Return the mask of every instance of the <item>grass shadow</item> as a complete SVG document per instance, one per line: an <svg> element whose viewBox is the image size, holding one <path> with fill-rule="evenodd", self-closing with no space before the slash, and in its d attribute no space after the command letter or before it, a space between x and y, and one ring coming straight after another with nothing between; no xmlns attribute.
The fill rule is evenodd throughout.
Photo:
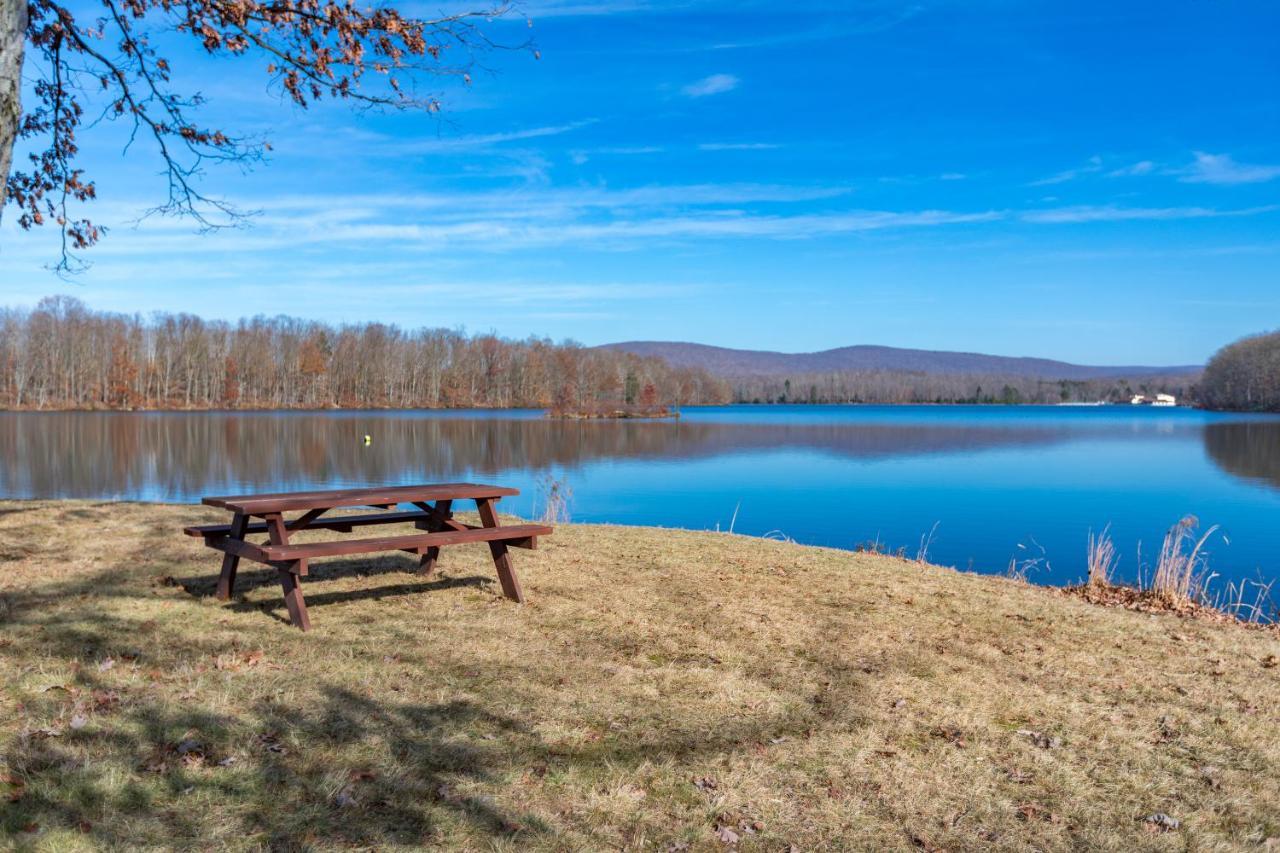
<svg viewBox="0 0 1280 853"><path fill-rule="evenodd" d="M549 827L540 817L505 808L492 798L467 792L509 773L511 753L533 747L538 739L517 720L491 712L474 701L458 700L429 704L373 700L340 685L325 685L319 703L304 707L264 700L245 712L215 714L197 709L175 709L141 699L119 713L95 715L94 725L53 737L38 734L16 737L6 752L7 765L27 782L0 818L0 828L12 838L53 829L71 829L96 845L119 847L224 845L293 850L332 845L364 848L429 845L459 831L516 839L545 835ZM234 804L213 824L206 809L211 805Z"/></svg>
<svg viewBox="0 0 1280 853"><path fill-rule="evenodd" d="M455 578L442 578L428 582L382 586L358 590L312 593L304 581L303 592L308 609L334 604L367 600L380 600L387 597L402 596L467 587L483 587L494 583L493 579L481 576L467 576ZM227 608L238 612L264 612L285 624L290 624L289 619L284 613L284 603L282 598L278 600L252 602L243 600L236 601ZM279 581L272 572L272 580L278 585Z"/></svg>

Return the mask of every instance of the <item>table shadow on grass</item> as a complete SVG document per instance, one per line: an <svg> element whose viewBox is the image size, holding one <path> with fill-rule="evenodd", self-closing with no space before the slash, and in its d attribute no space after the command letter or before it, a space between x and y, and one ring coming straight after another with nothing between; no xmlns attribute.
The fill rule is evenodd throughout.
<svg viewBox="0 0 1280 853"><path fill-rule="evenodd" d="M381 557L372 559L352 559L315 562L309 568L309 574L302 579L301 588L309 610L328 605L437 592L466 587L483 588L495 583L494 578L476 575L454 577L439 574L432 576L420 575L416 561L402 557ZM264 612L286 624L290 621L285 613L283 600L247 601L244 594L257 589L280 590L280 580L277 570L270 568L242 568L237 575L233 600L228 609L238 612ZM416 582L373 585L354 590L324 591L324 582L356 578L375 579L386 575L409 575L417 578ZM211 597L216 593L218 573L174 578L173 583L195 598Z"/></svg>

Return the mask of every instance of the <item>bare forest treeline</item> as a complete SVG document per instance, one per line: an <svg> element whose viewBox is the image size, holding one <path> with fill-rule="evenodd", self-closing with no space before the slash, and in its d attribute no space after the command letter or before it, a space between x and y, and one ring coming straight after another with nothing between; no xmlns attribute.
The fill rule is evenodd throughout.
<svg viewBox="0 0 1280 853"><path fill-rule="evenodd" d="M286 317L258 317L233 323L206 320L186 314L125 315L91 310L74 297L58 296L44 299L33 309L0 309L0 409L143 409L457 407L553 407L568 409L655 400L666 406L729 403L730 386L701 369L672 368L662 360L534 338L522 341L436 329L406 330L378 323L336 326Z"/></svg>
<svg viewBox="0 0 1280 853"><path fill-rule="evenodd" d="M233 323L207 320L187 314L128 315L91 310L74 297L58 296L43 299L33 310L0 308L0 409L205 409L542 407L569 413L732 403L998 403L1127 402L1133 394L1171 393L1193 399L1197 376L1145 376L1140 379L1052 380L1013 376L885 371L844 371L783 376L719 377L700 367L673 367L659 358L535 338L519 341L442 329L406 330L378 323L337 326L287 317L257 317Z"/></svg>
<svg viewBox="0 0 1280 853"><path fill-rule="evenodd" d="M1202 384L1202 395L1206 407L1227 410L1265 412L1280 412L1280 331L1246 337L1224 347L1214 355L1206 367Z"/></svg>
<svg viewBox="0 0 1280 853"><path fill-rule="evenodd" d="M937 374L895 371L840 371L829 373L735 378L731 382L735 402L760 403L874 403L1045 404L1101 402L1128 403L1135 394L1151 395L1161 392L1175 394L1181 401L1195 398L1197 375L1145 376L1133 379L1113 378L1082 380L1057 380L993 374Z"/></svg>

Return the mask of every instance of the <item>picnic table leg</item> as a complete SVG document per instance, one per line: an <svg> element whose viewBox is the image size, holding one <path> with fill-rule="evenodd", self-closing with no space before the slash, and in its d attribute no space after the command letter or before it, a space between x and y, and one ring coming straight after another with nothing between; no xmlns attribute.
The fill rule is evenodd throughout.
<svg viewBox="0 0 1280 853"><path fill-rule="evenodd" d="M307 560L294 560L286 564L276 564L286 606L292 624L304 631L310 630L309 616L300 586L300 577L307 574ZM273 545L288 545L289 529L278 512L264 516L267 522L270 541Z"/></svg>
<svg viewBox="0 0 1280 853"><path fill-rule="evenodd" d="M524 597L519 580L515 572L507 546L504 542L488 542L503 592L506 597L519 603L524 603ZM493 498L476 499L477 506L483 527L488 528L500 527L493 504Z"/></svg>
<svg viewBox="0 0 1280 853"><path fill-rule="evenodd" d="M437 500L432 510L433 518L426 519L415 522L415 527L432 532L436 532L444 529L443 520L451 517L452 500L443 499ZM430 546L420 556L420 573L429 577L435 572L440 550L439 546Z"/></svg>
<svg viewBox="0 0 1280 853"><path fill-rule="evenodd" d="M286 607L289 612L291 623L305 632L311 628L305 602L300 587L300 579L295 572L287 568L279 568L278 573L282 586Z"/></svg>
<svg viewBox="0 0 1280 853"><path fill-rule="evenodd" d="M230 553L224 554L217 590L217 598L224 601L229 600L234 590L234 585L240 556ZM235 513L228 538L239 541L244 540L249 519L247 515L240 513Z"/></svg>

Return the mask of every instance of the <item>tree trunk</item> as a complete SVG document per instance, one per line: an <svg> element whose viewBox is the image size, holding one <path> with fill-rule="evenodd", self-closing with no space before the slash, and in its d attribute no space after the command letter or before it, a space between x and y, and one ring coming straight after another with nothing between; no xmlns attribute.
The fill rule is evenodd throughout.
<svg viewBox="0 0 1280 853"><path fill-rule="evenodd" d="M13 149L21 117L21 77L27 21L27 0L0 0L0 218L2 218L6 195L7 179L11 169Z"/></svg>

